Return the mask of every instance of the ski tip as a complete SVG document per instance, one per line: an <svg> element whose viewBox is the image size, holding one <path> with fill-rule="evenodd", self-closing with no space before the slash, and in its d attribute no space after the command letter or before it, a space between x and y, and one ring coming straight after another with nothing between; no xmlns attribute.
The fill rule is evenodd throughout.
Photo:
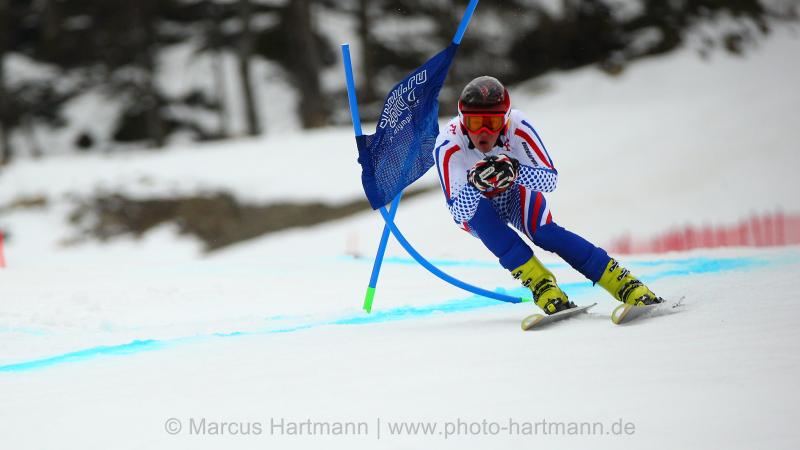
<svg viewBox="0 0 800 450"><path fill-rule="evenodd" d="M616 307L612 313L612 322L617 325L627 323L639 317L649 314L656 309L662 307L672 305L667 302L662 302L660 303L645 305L636 305L624 304Z"/></svg>
<svg viewBox="0 0 800 450"><path fill-rule="evenodd" d="M624 320L633 305L623 304L616 307L612 312L611 318L613 323L617 325L621 324Z"/></svg>
<svg viewBox="0 0 800 450"><path fill-rule="evenodd" d="M538 314L533 314L526 317L522 320L521 327L523 331L527 331L535 327L541 323L549 323L573 316L577 314L585 312L589 309L597 305L596 301L595 303L575 308L562 311L551 315Z"/></svg>
<svg viewBox="0 0 800 450"><path fill-rule="evenodd" d="M541 314L535 314L525 317L522 322L521 325L522 330L525 331L529 330L541 321L545 316Z"/></svg>

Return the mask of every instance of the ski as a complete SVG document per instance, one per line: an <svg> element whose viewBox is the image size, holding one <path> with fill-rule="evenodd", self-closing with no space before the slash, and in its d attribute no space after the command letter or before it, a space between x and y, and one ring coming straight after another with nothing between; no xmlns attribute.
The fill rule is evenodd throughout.
<svg viewBox="0 0 800 450"><path fill-rule="evenodd" d="M657 310L667 308L675 308L681 305L683 298L682 296L678 301L673 303L666 301L660 303L649 305L639 306L627 304L623 304L616 307L613 311L611 317L613 323L619 325L627 323L641 317L645 317L650 315Z"/></svg>
<svg viewBox="0 0 800 450"><path fill-rule="evenodd" d="M572 317L580 313L584 312L598 304L594 303L589 305L573 308L558 312L551 315L540 314L540 313L529 315L522 320L521 326L523 330L529 330L536 327L540 327L557 321Z"/></svg>

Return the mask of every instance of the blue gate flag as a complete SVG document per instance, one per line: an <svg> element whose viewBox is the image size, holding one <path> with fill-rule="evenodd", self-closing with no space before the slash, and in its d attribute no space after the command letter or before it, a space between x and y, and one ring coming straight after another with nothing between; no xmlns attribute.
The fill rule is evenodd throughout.
<svg viewBox="0 0 800 450"><path fill-rule="evenodd" d="M458 47L456 43L451 43L448 47L430 59L395 86L387 96L375 134L357 136L356 140L359 153L358 161L362 168L362 184L372 209L379 209L387 204L404 189L423 175L434 163L432 151L439 132L438 117L438 96Z"/></svg>

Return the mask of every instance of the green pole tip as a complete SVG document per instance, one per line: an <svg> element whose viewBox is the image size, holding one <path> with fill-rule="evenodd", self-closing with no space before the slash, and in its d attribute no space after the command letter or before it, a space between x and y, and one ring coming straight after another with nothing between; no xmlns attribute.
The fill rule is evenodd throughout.
<svg viewBox="0 0 800 450"><path fill-rule="evenodd" d="M363 309L368 313L371 313L372 306L375 293L375 288L371 287L368 287L366 293L363 305Z"/></svg>

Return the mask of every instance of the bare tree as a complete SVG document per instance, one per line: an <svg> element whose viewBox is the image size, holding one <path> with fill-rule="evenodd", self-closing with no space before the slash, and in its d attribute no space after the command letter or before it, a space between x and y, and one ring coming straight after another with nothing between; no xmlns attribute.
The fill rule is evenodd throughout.
<svg viewBox="0 0 800 450"><path fill-rule="evenodd" d="M62 20L59 13L58 2L54 0L38 0L34 5L37 13L41 18L41 24L39 32L42 43L44 55L50 58L54 57L57 52L57 42L60 37L61 21Z"/></svg>
<svg viewBox="0 0 800 450"><path fill-rule="evenodd" d="M4 165L11 161L12 155L12 150L9 137L10 129L8 110L8 95L5 82L5 67L4 65L7 42L7 28L9 9L8 4L8 0L0 0L0 165Z"/></svg>
<svg viewBox="0 0 800 450"><path fill-rule="evenodd" d="M318 37L313 22L311 7L315 0L292 0L287 7L287 22L293 32L289 37L289 44L292 57L290 64L300 95L299 111L303 127L308 128L326 126L328 117L327 104L320 82L319 75L322 65L317 41Z"/></svg>
<svg viewBox="0 0 800 450"><path fill-rule="evenodd" d="M156 45L154 19L154 11L157 0L140 0L132 4L133 9L134 39L137 44L138 52L137 65L141 68L142 76L138 88L141 93L141 101L144 107L148 135L155 147L163 147L165 140L165 132L163 120L161 114L161 102L155 80L156 72L155 54L157 50Z"/></svg>
<svg viewBox="0 0 800 450"><path fill-rule="evenodd" d="M357 10L358 32L359 39L362 47L362 63L364 78L361 83L362 93L362 102L369 102L373 100L375 96L374 80L376 72L373 54L374 48L372 36L370 32L370 0L358 0Z"/></svg>
<svg viewBox="0 0 800 450"><path fill-rule="evenodd" d="M229 118L228 116L226 82L222 49L224 38L220 30L221 15L220 6L213 2L208 2L205 17L206 36L205 37L212 62L212 67L216 96L217 112L219 120L217 132L218 137L225 138L230 135Z"/></svg>
<svg viewBox="0 0 800 450"><path fill-rule="evenodd" d="M251 0L239 0L238 5L239 16L242 28L238 48L238 65L243 92L243 97L247 123L247 133L250 135L258 135L261 131L253 93L250 69L250 63L253 55L254 45L254 38L250 21L253 11Z"/></svg>

